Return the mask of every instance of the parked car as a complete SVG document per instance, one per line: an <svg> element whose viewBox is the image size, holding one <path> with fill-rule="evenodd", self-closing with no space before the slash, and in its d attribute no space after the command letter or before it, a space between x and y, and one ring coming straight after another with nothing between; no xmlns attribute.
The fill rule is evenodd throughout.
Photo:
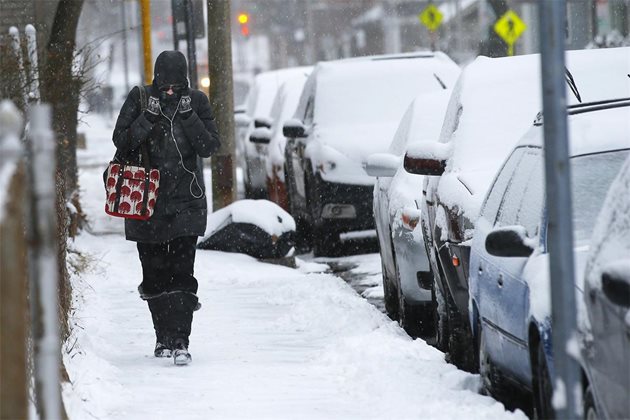
<svg viewBox="0 0 630 420"><path fill-rule="evenodd" d="M554 416L551 402L553 370L553 355L551 343L551 313L547 216L544 178L543 121L541 116L510 155L499 172L485 200L475 225L470 258L470 322L477 347L480 373L484 387L497 397L506 389L506 384L515 384L533 393L534 409L540 419ZM583 290L583 273L595 220L610 185L630 153L630 98L620 100L582 104L569 107L568 112L571 184L576 285L576 294ZM604 353L621 352L617 345Z"/></svg>
<svg viewBox="0 0 630 420"><path fill-rule="evenodd" d="M414 97L423 92L439 91L454 84L460 68L443 53L424 52L411 54L365 57L318 64L307 80L294 118L285 123L284 134L289 139L285 150L291 214L296 218L299 232L310 234L315 255L337 255L341 241L375 236L372 202L374 180L364 172L362 165L370 154L386 151L402 114Z"/></svg>
<svg viewBox="0 0 630 420"><path fill-rule="evenodd" d="M259 144L268 144L265 154L261 156L265 163L267 193L270 200L275 202L285 210L289 211L288 196L286 188L284 165L286 141L283 132L283 126L285 121L293 117L303 88L307 78L310 73L310 69L305 69L305 71L287 79L279 89L271 108L270 116L271 128L262 127L254 130L250 136L250 141Z"/></svg>
<svg viewBox="0 0 630 420"><path fill-rule="evenodd" d="M452 362L465 369L475 371L477 367L471 330L468 320L468 284L470 245L481 204L499 168L541 107L540 55L521 56L495 59L479 57L463 71L451 97L439 140L433 143L423 143L423 147L406 156L405 167L409 172L425 175L424 196L421 222L427 250L437 284L436 291L438 302L444 303L438 307L439 347L448 350ZM567 51L567 101L572 104L582 100L592 101L617 97L620 92L628 92L630 79L626 76L630 69L630 48Z"/></svg>
<svg viewBox="0 0 630 420"><path fill-rule="evenodd" d="M266 173L262 156L265 152L265 146L252 143L249 140L251 134L257 127L272 127L269 119L272 103L279 88L287 79L297 74L301 74L309 70L299 67L284 69L261 73L256 76L248 94L245 112L237 114L235 119L236 131L236 144L238 149L238 154L242 156L241 162L244 166L243 173L246 198L266 198Z"/></svg>
<svg viewBox="0 0 630 420"><path fill-rule="evenodd" d="M390 318L399 320L400 324L411 336L433 339L435 328L435 301L432 290L433 279L419 223L420 215L421 192L423 177L407 173L402 166L403 156L409 144L426 139L433 139L439 134L451 91L448 89L418 96L410 105L402 119L387 153L380 153L369 156L366 166L366 173L376 177L373 208L382 266L385 308Z"/></svg>
<svg viewBox="0 0 630 420"><path fill-rule="evenodd" d="M583 370L583 385L584 419L613 419L630 418L630 332L630 230L630 159L629 157L609 189L608 193L596 222L586 265L583 300L584 310L579 312L578 317L581 334L581 355ZM626 113L625 137L630 137L630 128L628 124L630 113Z"/></svg>

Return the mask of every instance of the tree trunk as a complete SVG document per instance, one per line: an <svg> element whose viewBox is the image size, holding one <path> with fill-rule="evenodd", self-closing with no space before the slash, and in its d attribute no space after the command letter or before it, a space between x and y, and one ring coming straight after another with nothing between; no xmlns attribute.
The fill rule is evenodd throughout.
<svg viewBox="0 0 630 420"><path fill-rule="evenodd" d="M72 69L75 55L76 39L76 31L84 0L60 0L55 15L49 41L44 51L43 64L40 74L41 79L42 101L51 104L53 111L53 126L57 139L57 158L58 168L62 171L65 187L64 196L67 200L74 194L77 188L77 169L76 150L77 128L77 114L82 84L81 78L74 74Z"/></svg>

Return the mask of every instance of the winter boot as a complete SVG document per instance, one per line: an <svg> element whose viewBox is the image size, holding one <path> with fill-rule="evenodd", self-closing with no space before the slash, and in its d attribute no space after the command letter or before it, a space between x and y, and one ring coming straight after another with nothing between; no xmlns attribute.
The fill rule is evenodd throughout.
<svg viewBox="0 0 630 420"><path fill-rule="evenodd" d="M163 357L170 358L172 354L172 353L171 349L164 344L163 345L160 341L156 341L156 343L154 351L154 356L160 358L165 358Z"/></svg>
<svg viewBox="0 0 630 420"><path fill-rule="evenodd" d="M164 323L164 331L169 341L167 343L168 347L172 349L174 358L176 349L181 354L188 354L187 350L189 343L193 313L196 308L198 303L198 299L196 295L190 292L174 291L165 294L167 299ZM190 360L189 356L183 356L189 361L183 364L187 364ZM180 364L176 359L175 364Z"/></svg>
<svg viewBox="0 0 630 420"><path fill-rule="evenodd" d="M171 339L168 335L168 329L167 322L169 314L169 300L167 294L165 293L158 295L154 295L146 299L151 313L156 336L156 342L154 350L154 357L171 357L171 347L170 343Z"/></svg>
<svg viewBox="0 0 630 420"><path fill-rule="evenodd" d="M174 365L185 365L189 364L192 360L191 356L183 339L179 338L174 341L173 354Z"/></svg>

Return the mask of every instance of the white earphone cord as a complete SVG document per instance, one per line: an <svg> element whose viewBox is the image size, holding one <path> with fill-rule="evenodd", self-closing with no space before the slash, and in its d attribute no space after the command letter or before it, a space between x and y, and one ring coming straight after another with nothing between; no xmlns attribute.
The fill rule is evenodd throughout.
<svg viewBox="0 0 630 420"><path fill-rule="evenodd" d="M174 143L180 158L180 163L185 171L193 176L193 177L189 186L189 191L192 197L198 199L204 197L204 191L200 186L198 182L196 174L192 171L191 171L184 165L182 153L179 149L177 142L175 138L173 128L173 124L174 118L178 111L181 101L180 97L172 119L163 113L161 106L160 107L160 112L170 123L170 129L171 137ZM195 195L193 192L193 183L197 184L197 187L201 193L200 195Z"/></svg>

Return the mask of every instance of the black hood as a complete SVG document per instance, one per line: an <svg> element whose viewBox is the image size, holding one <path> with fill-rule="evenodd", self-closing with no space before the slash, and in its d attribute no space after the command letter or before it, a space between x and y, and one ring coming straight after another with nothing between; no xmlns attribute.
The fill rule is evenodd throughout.
<svg viewBox="0 0 630 420"><path fill-rule="evenodd" d="M180 51L163 51L157 58L155 64L153 86L159 90L159 86L181 84L188 87L188 81L187 76L188 72L186 58Z"/></svg>

